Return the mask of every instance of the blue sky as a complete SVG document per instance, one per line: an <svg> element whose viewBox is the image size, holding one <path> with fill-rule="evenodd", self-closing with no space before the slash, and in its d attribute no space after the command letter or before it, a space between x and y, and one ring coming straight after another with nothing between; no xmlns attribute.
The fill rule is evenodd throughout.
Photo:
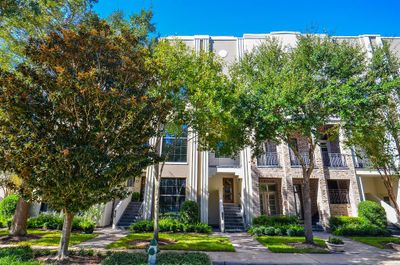
<svg viewBox="0 0 400 265"><path fill-rule="evenodd" d="M143 8L153 7L154 19L158 32L161 36L176 35L193 35L197 34L241 36L245 33L266 33L274 31L327 32L334 35L380 34L384 36L400 36L400 0L310 0L306 1L286 0L277 0L273 1L265 0L183 0L99 0L93 9L104 18L114 11L121 10L128 14L139 11Z"/></svg>

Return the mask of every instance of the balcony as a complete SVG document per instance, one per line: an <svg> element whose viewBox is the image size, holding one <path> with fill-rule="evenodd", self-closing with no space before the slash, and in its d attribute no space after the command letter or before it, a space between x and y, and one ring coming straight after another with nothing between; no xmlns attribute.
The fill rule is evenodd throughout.
<svg viewBox="0 0 400 265"><path fill-rule="evenodd" d="M339 168L343 168L347 167L347 164L345 155L340 153L336 153L322 152L323 163L325 167Z"/></svg>
<svg viewBox="0 0 400 265"><path fill-rule="evenodd" d="M279 165L279 160L278 153L274 152L268 152L264 154L257 157L257 166L260 167L278 167Z"/></svg>
<svg viewBox="0 0 400 265"><path fill-rule="evenodd" d="M350 202L349 195L349 191L346 189L330 189L328 190L329 194L329 200L330 204L349 204Z"/></svg>
<svg viewBox="0 0 400 265"><path fill-rule="evenodd" d="M291 152L290 156L291 166L296 167L301 167L301 164L299 159ZM309 154L307 153L302 153L300 154L302 158L306 165L307 167L310 163Z"/></svg>
<svg viewBox="0 0 400 265"><path fill-rule="evenodd" d="M374 167L370 160L366 158L362 158L358 156L353 157L355 158L355 167L361 169L374 169Z"/></svg>
<svg viewBox="0 0 400 265"><path fill-rule="evenodd" d="M240 160L239 156L237 156L233 158L230 157L216 156L215 153L209 153L209 165L210 167L225 168L239 168L240 166Z"/></svg>

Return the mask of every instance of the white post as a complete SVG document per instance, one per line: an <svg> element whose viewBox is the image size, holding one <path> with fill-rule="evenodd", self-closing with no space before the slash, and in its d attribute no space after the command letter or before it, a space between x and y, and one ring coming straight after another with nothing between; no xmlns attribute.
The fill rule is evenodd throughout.
<svg viewBox="0 0 400 265"><path fill-rule="evenodd" d="M191 147L190 160L190 169L188 183L187 188L188 186L188 199L193 201L197 201L197 197L198 169L198 137L196 133L195 132L191 132L189 139L190 139L189 143Z"/></svg>
<svg viewBox="0 0 400 265"><path fill-rule="evenodd" d="M204 223L208 223L208 201L209 197L208 186L209 175L208 166L208 153L207 151L203 151L202 153L201 151L201 187L200 202L201 218L201 222Z"/></svg>

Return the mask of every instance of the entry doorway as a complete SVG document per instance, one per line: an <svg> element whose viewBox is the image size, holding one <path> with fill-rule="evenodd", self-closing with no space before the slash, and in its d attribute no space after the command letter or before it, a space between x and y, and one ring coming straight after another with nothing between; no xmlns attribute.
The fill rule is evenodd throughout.
<svg viewBox="0 0 400 265"><path fill-rule="evenodd" d="M234 201L234 179L232 178L223 178L223 197L224 203L233 203Z"/></svg>

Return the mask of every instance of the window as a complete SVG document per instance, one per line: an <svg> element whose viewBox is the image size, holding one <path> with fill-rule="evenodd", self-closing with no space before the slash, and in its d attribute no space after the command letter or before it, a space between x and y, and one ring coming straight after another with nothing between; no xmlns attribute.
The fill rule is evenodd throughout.
<svg viewBox="0 0 400 265"><path fill-rule="evenodd" d="M275 183L260 183L260 204L261 212L262 214L271 215L276 215L279 213L278 204L277 184Z"/></svg>
<svg viewBox="0 0 400 265"><path fill-rule="evenodd" d="M162 153L163 155L167 155L167 162L187 162L187 128L184 128L182 134L178 137L172 134L166 133L163 138L162 149Z"/></svg>
<svg viewBox="0 0 400 265"><path fill-rule="evenodd" d="M186 179L178 178L162 178L160 185L160 213L167 213L171 212L175 213L179 212L181 204L185 201L186 185Z"/></svg>

